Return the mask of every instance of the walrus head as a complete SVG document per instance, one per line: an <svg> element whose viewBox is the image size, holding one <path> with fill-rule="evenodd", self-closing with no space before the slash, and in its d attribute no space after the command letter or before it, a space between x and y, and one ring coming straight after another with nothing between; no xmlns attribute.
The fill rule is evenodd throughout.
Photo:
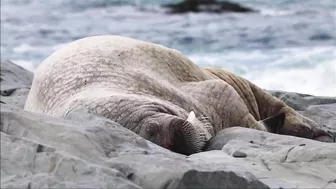
<svg viewBox="0 0 336 189"><path fill-rule="evenodd" d="M284 112L286 115L286 117L283 129L281 130L281 134L291 135L294 136L311 139L320 141L325 142L335 142L333 135L324 130L314 121L302 115L297 112L293 111L288 107L281 108L281 112Z"/></svg>
<svg viewBox="0 0 336 189"><path fill-rule="evenodd" d="M272 116L268 118L261 121L266 127L268 131L269 132L279 134L295 136L305 138L316 140L324 142L334 142L335 140L333 136L329 133L319 128L317 124L313 121L297 113L293 114L290 112L283 111L274 116Z"/></svg>
<svg viewBox="0 0 336 189"><path fill-rule="evenodd" d="M155 118L152 117L150 122L145 126L148 134L145 138L163 147L175 152L183 154L188 155L199 152L202 150L206 143L211 137L210 133L206 127L206 123L197 119L194 113L195 112L191 112L186 120L181 118L177 116L166 114L161 114Z"/></svg>

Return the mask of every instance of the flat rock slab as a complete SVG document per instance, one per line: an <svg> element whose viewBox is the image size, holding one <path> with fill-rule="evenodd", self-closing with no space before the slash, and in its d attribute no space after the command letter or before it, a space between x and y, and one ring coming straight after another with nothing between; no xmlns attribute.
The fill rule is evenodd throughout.
<svg viewBox="0 0 336 189"><path fill-rule="evenodd" d="M217 136L211 139L206 149L210 151L192 155L191 158L202 159L212 162L216 160L220 162L225 161L233 165L241 167L247 170L272 188L336 188L336 157L336 143L325 143L317 141L295 137L274 134L241 127L232 127L221 131ZM234 156L237 152L246 154L246 158L235 158Z"/></svg>
<svg viewBox="0 0 336 189"><path fill-rule="evenodd" d="M201 161L182 155L171 152L144 139L114 122L104 118L82 112L75 112L65 120L50 117L27 112L9 105L1 105L1 188L269 188L266 184L244 169L233 166L227 162L218 163L205 160ZM82 115L82 120L78 121L78 115Z"/></svg>

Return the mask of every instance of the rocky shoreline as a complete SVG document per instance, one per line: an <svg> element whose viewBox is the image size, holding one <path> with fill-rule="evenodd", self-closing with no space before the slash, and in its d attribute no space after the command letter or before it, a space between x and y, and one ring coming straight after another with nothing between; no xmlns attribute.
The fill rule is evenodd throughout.
<svg viewBox="0 0 336 189"><path fill-rule="evenodd" d="M73 112L65 119L59 119L24 111L23 107L34 75L9 61L1 61L1 188L336 188L336 145L332 143L324 143L307 139L261 132L245 128L237 127L226 129L221 132L209 142L206 151L188 156L177 154L156 145L142 138L114 122L102 117L83 112ZM270 92L301 113L327 128L336 135L336 97L319 97L302 94L279 91Z"/></svg>

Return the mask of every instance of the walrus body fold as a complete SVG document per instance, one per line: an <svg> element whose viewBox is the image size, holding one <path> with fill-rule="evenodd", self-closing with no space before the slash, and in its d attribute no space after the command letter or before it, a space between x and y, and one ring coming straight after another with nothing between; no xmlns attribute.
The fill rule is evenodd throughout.
<svg viewBox="0 0 336 189"><path fill-rule="evenodd" d="M180 153L189 154L201 151L207 140L224 128L235 126L243 126L265 131L277 131L281 134L287 134L309 138L314 138L314 129L318 129L314 122L300 115L277 99L248 81L231 73L222 70L212 69L201 69L178 51L154 44L118 36L96 36L78 40L69 44L51 55L36 70L32 86L25 105L26 110L62 118L75 109L87 109L91 112L108 118L115 121L145 138L161 146ZM280 113L285 114L284 127L279 130L270 127L261 121Z"/></svg>

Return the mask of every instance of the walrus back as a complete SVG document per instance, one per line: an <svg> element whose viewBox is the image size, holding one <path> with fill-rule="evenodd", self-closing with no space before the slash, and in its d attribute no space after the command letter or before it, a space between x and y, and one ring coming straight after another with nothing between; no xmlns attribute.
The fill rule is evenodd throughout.
<svg viewBox="0 0 336 189"><path fill-rule="evenodd" d="M210 77L178 51L154 44L118 36L96 36L78 40L67 45L54 53L41 63L35 73L33 83L25 105L25 109L30 111L47 114L55 116L61 116L65 113L64 107L68 100L75 95L84 91L88 93L93 90L99 89L103 89L115 92L121 91L127 93L141 92L141 87L146 93L146 87L140 85L145 85L150 81L160 81L160 83L167 86L171 85L178 86L182 83L187 82L205 80Z"/></svg>

